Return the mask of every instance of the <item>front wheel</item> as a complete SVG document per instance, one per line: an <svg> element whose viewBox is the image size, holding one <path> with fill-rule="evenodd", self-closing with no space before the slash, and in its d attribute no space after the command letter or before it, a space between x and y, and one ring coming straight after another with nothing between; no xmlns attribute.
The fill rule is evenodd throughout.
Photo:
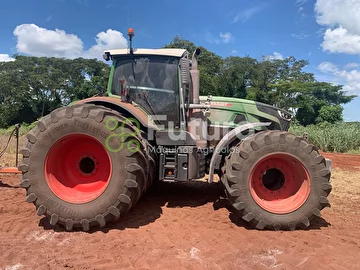
<svg viewBox="0 0 360 270"><path fill-rule="evenodd" d="M329 206L328 196L332 188L330 181L330 171L326 167L326 161L313 146L303 139L287 132L277 131L266 131L250 136L241 142L234 148L232 153L225 161L222 179L229 200L238 215L258 229L272 229L276 230L285 229L295 230L299 226L309 226L314 216L320 216L320 212L324 207Z"/></svg>

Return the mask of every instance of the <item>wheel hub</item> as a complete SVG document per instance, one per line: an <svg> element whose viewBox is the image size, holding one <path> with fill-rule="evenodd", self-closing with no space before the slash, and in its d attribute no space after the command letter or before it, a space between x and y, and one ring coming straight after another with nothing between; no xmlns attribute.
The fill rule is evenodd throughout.
<svg viewBox="0 0 360 270"><path fill-rule="evenodd" d="M268 169L264 174L262 178L262 181L265 188L272 191L280 191L283 187L285 183L285 177L281 170L274 168L270 169Z"/></svg>
<svg viewBox="0 0 360 270"><path fill-rule="evenodd" d="M294 211L301 207L308 197L310 193L310 179L309 174L301 162L291 155L287 154L271 154L258 161L254 166L250 175L249 185L252 197L260 207L270 212L278 214L286 214Z"/></svg>
<svg viewBox="0 0 360 270"><path fill-rule="evenodd" d="M96 172L98 168L98 162L97 162L95 157L87 155L82 157L80 158L82 159L78 160L78 164L77 168L76 168L79 173L80 174L85 176L88 175L94 175Z"/></svg>
<svg viewBox="0 0 360 270"><path fill-rule="evenodd" d="M101 195L106 188L110 180L112 168L111 164L110 157L104 146L96 139L88 135L82 134L73 134L64 137L55 142L49 151L45 163L45 178L49 187L58 198L70 203L84 203L92 201Z"/></svg>

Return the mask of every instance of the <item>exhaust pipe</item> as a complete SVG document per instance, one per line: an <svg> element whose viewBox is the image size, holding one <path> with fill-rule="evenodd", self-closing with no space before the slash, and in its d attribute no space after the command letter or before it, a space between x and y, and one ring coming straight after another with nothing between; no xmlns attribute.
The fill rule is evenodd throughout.
<svg viewBox="0 0 360 270"><path fill-rule="evenodd" d="M199 91L200 85L200 79L199 74L200 76L200 72L198 69L198 56L200 55L201 51L200 47L199 49L198 47L194 52L192 56L192 66L190 72L192 82L191 87L191 100L193 104L200 104L200 100L199 95L200 95Z"/></svg>
<svg viewBox="0 0 360 270"><path fill-rule="evenodd" d="M195 136L196 140L196 144L199 149L206 149L208 145L207 135L208 131L207 122L207 118L202 111L198 108L194 109L190 109L190 118L188 124L188 131ZM200 104L200 76L199 78L200 72L198 69L198 57L202 51L198 47L194 52L192 56L192 66L190 72L191 77L190 98L190 103L194 105L196 104Z"/></svg>

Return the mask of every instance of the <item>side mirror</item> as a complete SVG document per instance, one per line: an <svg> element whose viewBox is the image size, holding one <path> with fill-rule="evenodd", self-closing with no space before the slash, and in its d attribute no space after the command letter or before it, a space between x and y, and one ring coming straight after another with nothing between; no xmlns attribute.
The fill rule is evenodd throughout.
<svg viewBox="0 0 360 270"><path fill-rule="evenodd" d="M109 52L105 52L103 55L103 59L106 61L109 61L110 59L110 53Z"/></svg>
<svg viewBox="0 0 360 270"><path fill-rule="evenodd" d="M190 83L190 62L189 60L185 58L181 58L180 62L181 74L181 81L182 85L189 85Z"/></svg>

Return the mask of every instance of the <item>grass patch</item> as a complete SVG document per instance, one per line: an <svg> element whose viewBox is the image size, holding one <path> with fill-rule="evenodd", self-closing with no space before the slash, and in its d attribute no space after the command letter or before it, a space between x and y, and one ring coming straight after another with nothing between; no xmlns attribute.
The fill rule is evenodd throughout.
<svg viewBox="0 0 360 270"><path fill-rule="evenodd" d="M2 157L0 159L0 167L5 166L15 166L16 164L16 138L17 137L13 136L6 151ZM4 149L15 126L12 126L6 129L0 129L0 153ZM36 123L32 124L22 124L19 130L19 152L25 141L25 135L34 127ZM19 161L22 157L21 153L19 154Z"/></svg>
<svg viewBox="0 0 360 270"><path fill-rule="evenodd" d="M16 160L16 140L15 135L11 140L9 145L5 153L0 159L0 167L5 166L15 166ZM8 135L0 135L0 151L2 151L5 147L8 141L9 137ZM19 152L26 139L24 135L22 135L19 139ZM19 154L19 161L22 157L21 153Z"/></svg>
<svg viewBox="0 0 360 270"><path fill-rule="evenodd" d="M309 138L310 142L325 152L351 153L356 154L360 154L360 122L351 123L347 123L343 123L333 124L311 125L306 127L295 125L291 126L290 131L291 132L297 135L301 135L305 132L309 133Z"/></svg>
<svg viewBox="0 0 360 270"><path fill-rule="evenodd" d="M20 136L25 134L29 132L29 131L35 127L36 123L37 122L35 122L31 124L23 123L20 127L19 132ZM15 126L13 125L8 128L4 129L0 129L0 135L9 136L12 132L14 130Z"/></svg>

